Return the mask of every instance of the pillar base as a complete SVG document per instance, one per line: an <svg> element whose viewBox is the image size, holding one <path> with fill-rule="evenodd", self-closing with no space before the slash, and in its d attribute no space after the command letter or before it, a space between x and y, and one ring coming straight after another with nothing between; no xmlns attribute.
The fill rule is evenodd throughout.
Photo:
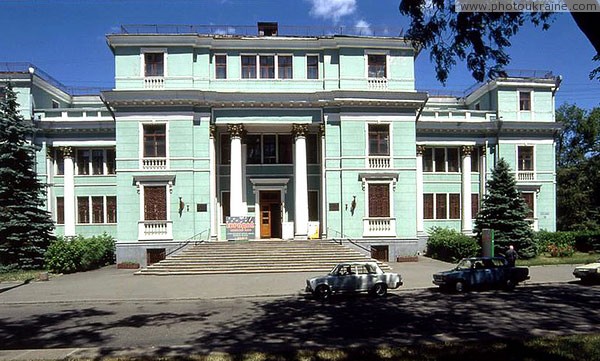
<svg viewBox="0 0 600 361"><path fill-rule="evenodd" d="M308 235L304 234L305 235L300 234L296 234L295 236L294 234L294 240L308 240Z"/></svg>

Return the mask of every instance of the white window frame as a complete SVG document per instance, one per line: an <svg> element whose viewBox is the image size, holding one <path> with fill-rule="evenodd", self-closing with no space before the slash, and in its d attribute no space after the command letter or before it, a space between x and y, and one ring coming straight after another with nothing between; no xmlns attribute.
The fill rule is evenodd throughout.
<svg viewBox="0 0 600 361"><path fill-rule="evenodd" d="M214 72L214 79L217 80L225 80L229 78L229 74L228 70L229 66L229 58L227 54L228 53L214 53L213 56L213 62L214 68L213 66ZM225 78L217 78L217 61L216 63L217 56L224 56L225 58Z"/></svg>
<svg viewBox="0 0 600 361"><path fill-rule="evenodd" d="M276 54L275 57L275 79L286 80L293 80L294 78L294 57L292 53L283 53L281 54ZM280 78L279 75L279 58L282 57L290 57L291 59L291 70L292 70L290 78Z"/></svg>
<svg viewBox="0 0 600 361"><path fill-rule="evenodd" d="M388 50L383 50L367 49L364 51L365 73L365 78L368 79L390 79L390 51ZM371 55L385 55L386 62L385 67L386 65L386 76L382 78L370 77L369 76L369 67L368 56Z"/></svg>
<svg viewBox="0 0 600 361"><path fill-rule="evenodd" d="M278 58L277 54L273 53L260 53L258 54L257 55L257 79L260 80L271 80L278 79L277 76L277 68ZM260 61L261 57L273 57L273 64L274 74L273 78L262 78L261 75L261 66Z"/></svg>
<svg viewBox="0 0 600 361"><path fill-rule="evenodd" d="M369 180L367 179L365 183L365 196L364 203L365 201L364 210L365 218L373 218L369 216L369 198L370 200L369 191L369 186L376 184L384 184L388 185L389 189L389 196L388 198L390 213L388 218L395 218L395 214L393 198L394 182L393 180Z"/></svg>
<svg viewBox="0 0 600 361"><path fill-rule="evenodd" d="M517 112L519 113L524 112L528 112L533 113L534 109L534 93L533 89L517 89ZM530 95L530 109L528 110L521 110L521 105L520 107L521 101L521 93L529 93Z"/></svg>
<svg viewBox="0 0 600 361"><path fill-rule="evenodd" d="M321 66L320 55L318 54L306 54L305 59L305 67L306 65L305 72L305 78L308 80L321 80ZM317 59L317 78L315 79L308 78L308 58L311 57L316 57Z"/></svg>
<svg viewBox="0 0 600 361"><path fill-rule="evenodd" d="M116 174L109 174L107 164L107 148L101 148L95 147L87 148L81 147L74 149L75 158L73 164L74 162L74 175L86 177L91 176L113 176ZM102 150L102 155L103 159L102 166L102 174L93 174L93 163L92 165L93 151ZM79 151L89 151L89 156L87 161L88 175L79 174ZM54 164L55 170L55 175L58 171L58 164L55 158ZM116 169L116 161L115 163L115 171ZM63 174L59 176L63 176Z"/></svg>
<svg viewBox="0 0 600 361"><path fill-rule="evenodd" d="M144 125L165 125L165 148L166 168L169 169L169 163L170 155L169 148L170 150L169 137L169 122L165 120L157 120L155 121L140 121L139 124L139 161L140 165L139 166L141 170L143 167L143 160L145 159L144 154Z"/></svg>
<svg viewBox="0 0 600 361"><path fill-rule="evenodd" d="M240 67L240 80L245 80L243 81L251 80L255 80L260 79L260 66L259 61L258 54L254 53L242 53L239 55ZM255 59L255 77L253 78L244 78L243 75L243 65L242 58L245 57L254 57Z"/></svg>
<svg viewBox="0 0 600 361"><path fill-rule="evenodd" d="M167 68L168 70L168 55L167 48L140 48L140 62L141 66L140 73L140 77L146 78L145 71L145 53L163 53L163 78L166 78L168 75Z"/></svg>
<svg viewBox="0 0 600 361"><path fill-rule="evenodd" d="M516 171L519 172L536 172L536 149L535 145L531 144L518 144L516 148L516 164L517 162ZM532 150L532 169L530 170L520 170L520 156L519 158L520 152L520 148L522 147L530 147Z"/></svg>
<svg viewBox="0 0 600 361"><path fill-rule="evenodd" d="M76 205L76 225L92 225L90 226L99 225L113 225L118 223L108 223L107 202L107 197L116 197L116 195L90 195L86 196L84 195L80 195L75 197ZM103 222L99 223L93 223L93 207L92 198L101 196L103 204ZM85 198L88 197L88 206L89 222L85 223L81 223L79 217L79 204L78 202L79 198ZM56 214L55 223L57 219L57 215Z"/></svg>

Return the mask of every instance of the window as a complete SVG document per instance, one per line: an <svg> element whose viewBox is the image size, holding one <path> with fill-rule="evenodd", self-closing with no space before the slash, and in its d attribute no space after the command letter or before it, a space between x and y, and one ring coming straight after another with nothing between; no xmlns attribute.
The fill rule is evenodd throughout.
<svg viewBox="0 0 600 361"><path fill-rule="evenodd" d="M160 52L161 53L153 53L149 52L144 54L145 68L145 73L144 73L146 77L153 76L160 76L160 77L164 76L164 53Z"/></svg>
<svg viewBox="0 0 600 361"><path fill-rule="evenodd" d="M307 79L319 79L319 56L317 55L310 55L306 57L307 61Z"/></svg>
<svg viewBox="0 0 600 361"><path fill-rule="evenodd" d="M459 147L446 148L425 148L423 155L423 172L460 172Z"/></svg>
<svg viewBox="0 0 600 361"><path fill-rule="evenodd" d="M368 78L387 78L386 69L386 55L384 54L378 55L374 54L370 54L368 57Z"/></svg>
<svg viewBox="0 0 600 361"><path fill-rule="evenodd" d="M52 100L52 108L55 109L60 108L60 103L58 101L54 100Z"/></svg>
<svg viewBox="0 0 600 361"><path fill-rule="evenodd" d="M264 56L259 56L260 66L260 78L263 79L274 79L275 77L275 57L273 56L266 56L262 55Z"/></svg>
<svg viewBox="0 0 600 361"><path fill-rule="evenodd" d="M78 223L82 224L89 223L90 223L89 197L85 196L87 197L77 197L78 217Z"/></svg>
<svg viewBox="0 0 600 361"><path fill-rule="evenodd" d="M308 191L308 199L309 221L319 221L319 195L318 191Z"/></svg>
<svg viewBox="0 0 600 361"><path fill-rule="evenodd" d="M56 223L59 224L64 224L64 197L57 197L56 200Z"/></svg>
<svg viewBox="0 0 600 361"><path fill-rule="evenodd" d="M96 197L91 197L92 201L91 203L92 205L92 223L104 223L104 199L101 195L100 197L94 196Z"/></svg>
<svg viewBox="0 0 600 361"><path fill-rule="evenodd" d="M116 153L115 149L107 149L106 152L106 166L107 174L116 174Z"/></svg>
<svg viewBox="0 0 600 361"><path fill-rule="evenodd" d="M533 152L533 146L519 146L517 150L518 154L518 171L534 171Z"/></svg>
<svg viewBox="0 0 600 361"><path fill-rule="evenodd" d="M230 216L230 192L226 191L227 192L222 192L221 198L222 218L222 222L225 223L228 216Z"/></svg>
<svg viewBox="0 0 600 361"><path fill-rule="evenodd" d="M144 186L144 220L167 220L167 206L166 201L167 197L166 190L166 186Z"/></svg>
<svg viewBox="0 0 600 361"><path fill-rule="evenodd" d="M447 219L447 213L446 194L436 194L435 198L436 206L435 204L436 215L435 213L436 219Z"/></svg>
<svg viewBox="0 0 600 361"><path fill-rule="evenodd" d="M475 193L473 194L471 194L471 208L472 218L476 218L477 215L479 211L479 194Z"/></svg>
<svg viewBox="0 0 600 361"><path fill-rule="evenodd" d="M220 160L220 164L225 165L231 164L230 163L231 151L230 152L231 147L230 138L229 134L221 134L220 139L220 153L221 155Z"/></svg>
<svg viewBox="0 0 600 361"><path fill-rule="evenodd" d="M522 111L530 111L531 109L531 92L527 91L519 91L519 110Z"/></svg>
<svg viewBox="0 0 600 361"><path fill-rule="evenodd" d="M476 102L478 103L475 103L474 108L476 110L481 110L481 107L480 102Z"/></svg>
<svg viewBox="0 0 600 361"><path fill-rule="evenodd" d="M76 149L76 155L77 175L98 175L115 174L115 149L110 149L93 148L91 149ZM58 151L56 160L57 164L57 174L64 174L64 160L62 157L62 152Z"/></svg>
<svg viewBox="0 0 600 361"><path fill-rule="evenodd" d="M472 152L471 155L471 172L479 172L480 160L479 148L475 147Z"/></svg>
<svg viewBox="0 0 600 361"><path fill-rule="evenodd" d="M80 175L89 175L90 173L89 167L90 161L90 150L86 149L78 149L76 153L77 174Z"/></svg>
<svg viewBox="0 0 600 361"><path fill-rule="evenodd" d="M526 204L528 208L528 211L526 217L528 219L533 219L534 217L534 193L532 192L522 192L521 195L522 198Z"/></svg>
<svg viewBox="0 0 600 361"><path fill-rule="evenodd" d="M107 218L106 216L107 223L117 223L117 206L116 197L114 196L107 196L106 198Z"/></svg>
<svg viewBox="0 0 600 361"><path fill-rule="evenodd" d="M77 199L77 210L78 214L77 223L82 224L99 224L116 223L116 209L117 205L115 196L79 196ZM57 223L61 224L64 223L64 198L60 196L57 200ZM59 212L59 202L60 202L62 210ZM59 223L59 216L60 220L63 223Z"/></svg>
<svg viewBox="0 0 600 361"><path fill-rule="evenodd" d="M293 163L292 143L292 139L291 135L283 134L267 134L263 135L255 134L246 135L245 141L247 146L247 164L289 164ZM310 133L307 137L307 161L310 163L318 161L318 150L310 148L316 147L316 135ZM225 150L222 146L222 151L229 151L229 147ZM224 154L221 155L223 160Z"/></svg>
<svg viewBox="0 0 600 361"><path fill-rule="evenodd" d="M144 154L144 158L155 157L166 157L166 124L143 124L143 138L144 146L143 144Z"/></svg>
<svg viewBox="0 0 600 361"><path fill-rule="evenodd" d="M215 55L215 78L218 79L226 79L227 77L227 56L225 55Z"/></svg>
<svg viewBox="0 0 600 361"><path fill-rule="evenodd" d="M281 79L292 79L293 77L292 56L278 56L278 78Z"/></svg>
<svg viewBox="0 0 600 361"><path fill-rule="evenodd" d="M460 193L452 193L448 194L444 193L433 194L429 193L430 194L423 194L423 219L461 219L461 214Z"/></svg>
<svg viewBox="0 0 600 361"><path fill-rule="evenodd" d="M449 218L452 219L459 219L461 218L460 213L460 194L449 194L449 213L450 211Z"/></svg>
<svg viewBox="0 0 600 361"><path fill-rule="evenodd" d="M252 55L242 55L241 58L242 74L241 74L243 79L255 79L256 77L256 56Z"/></svg>
<svg viewBox="0 0 600 361"><path fill-rule="evenodd" d="M423 201L424 207L423 212L424 210L423 217L425 219L434 219L434 211L433 204L434 206L433 198L433 194L423 194Z"/></svg>
<svg viewBox="0 0 600 361"><path fill-rule="evenodd" d="M389 156L389 125L385 124L368 124L369 148L369 156Z"/></svg>
<svg viewBox="0 0 600 361"><path fill-rule="evenodd" d="M56 175L64 175L64 157L62 149L56 149L55 152L55 163Z"/></svg>
<svg viewBox="0 0 600 361"><path fill-rule="evenodd" d="M369 217L390 217L389 184L368 184L368 191Z"/></svg>

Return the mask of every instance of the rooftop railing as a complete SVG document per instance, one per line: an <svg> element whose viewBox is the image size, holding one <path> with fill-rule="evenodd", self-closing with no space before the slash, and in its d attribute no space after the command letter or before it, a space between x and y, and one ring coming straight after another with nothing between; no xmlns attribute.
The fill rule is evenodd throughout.
<svg viewBox="0 0 600 361"><path fill-rule="evenodd" d="M170 24L128 24L120 26L120 31L116 34L191 34L212 35L235 36L259 36L257 25L192 25ZM399 27L379 26L371 26L367 27L355 26L286 26L278 25L277 30L277 36L330 36L337 35L395 37L401 37L403 33L403 29Z"/></svg>

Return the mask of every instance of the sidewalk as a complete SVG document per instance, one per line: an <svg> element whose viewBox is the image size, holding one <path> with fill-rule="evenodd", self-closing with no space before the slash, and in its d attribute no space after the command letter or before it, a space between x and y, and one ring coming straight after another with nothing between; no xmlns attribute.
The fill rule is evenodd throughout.
<svg viewBox="0 0 600 361"><path fill-rule="evenodd" d="M49 281L32 282L28 284L4 283L0 284L0 304L64 302L88 302L177 300L194 299L224 299L246 297L266 297L292 295L302 293L307 279L321 273L291 273L173 276L134 276L132 270L118 270L114 265L99 270L65 275L53 278ZM394 292L432 287L432 273L451 269L454 265L420 256L419 262L389 263L393 270L401 274L405 284ZM572 272L574 265L560 265L558 266L540 266L530 267L531 280L526 283L546 283L575 281Z"/></svg>

